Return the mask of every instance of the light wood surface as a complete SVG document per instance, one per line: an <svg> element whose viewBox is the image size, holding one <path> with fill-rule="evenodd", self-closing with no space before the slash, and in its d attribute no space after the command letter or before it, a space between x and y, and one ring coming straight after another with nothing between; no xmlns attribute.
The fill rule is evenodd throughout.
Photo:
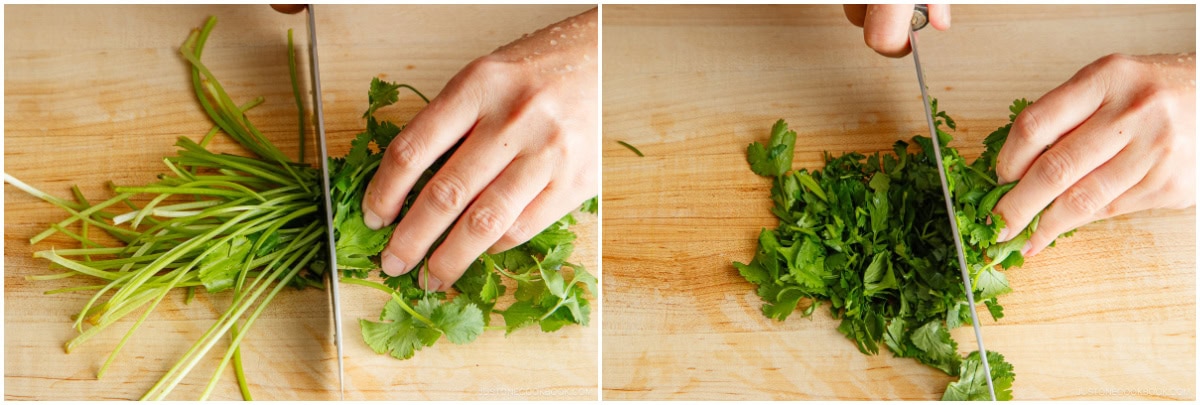
<svg viewBox="0 0 1200 405"><path fill-rule="evenodd" d="M750 172L743 153L748 142L767 139L773 121L784 117L798 133L794 167L820 167L822 153L890 151L894 141L927 131L911 59L881 58L863 44L862 31L846 22L840 6L662 6L612 5L604 7L603 69L603 246L605 315L603 329L603 397L611 399L939 399L951 378L912 359L861 355L823 308L807 320L795 315L785 322L768 321L760 312L762 301L729 263L752 259L759 230L778 224L770 212L769 181ZM1142 212L1086 226L1075 235L1007 273L1014 292L1001 298L1006 316L997 323L983 315L986 343L1016 366L1016 399L1195 399L1195 212L1191 210ZM959 124L954 145L971 158L980 154L983 137L1007 120L1007 107L1015 97L1037 98L1098 57L1117 52L1137 54L1195 52L1195 7L1189 6L954 6L951 31L922 30L920 48L931 93ZM963 354L975 346L969 327L954 331ZM637 146L647 156L639 157L618 144L619 139Z"/></svg>
<svg viewBox="0 0 1200 405"><path fill-rule="evenodd" d="M264 5L246 6L5 6L5 172L54 195L69 197L72 183L94 198L110 195L104 183L139 184L166 170L160 158L175 154L174 140L181 135L198 139L212 126L195 100L187 67L176 51L191 29L213 14L220 18L203 58L239 103L261 95L268 101L249 113L253 122L288 155L296 154L296 113L289 82L285 49L287 28L295 29L302 74L307 73L305 15L280 15ZM31 248L28 238L66 216L51 206L6 185L4 192L5 399L136 399L160 377L228 305L228 294L210 298L203 294L185 307L182 293L169 296L143 326L102 381L95 378L96 370L133 320L120 323L68 356L60 346L73 335L70 318L91 296L83 292L43 296L42 291L79 284L78 280L26 281L25 276L52 273L47 262L30 258L33 251L75 245L60 237ZM362 130L367 88L372 76L410 83L433 97L464 64L524 34L592 7L576 6L321 6L318 13L325 111L331 154L344 155L353 136ZM598 326L568 327L554 334L528 328L507 336L491 330L469 345L456 346L443 339L406 362L375 354L362 342L356 320L377 318L388 297L367 288L343 284L342 309L346 327L346 399L596 399ZM280 293L243 345L247 373L256 399L337 399L337 380L326 293L310 289ZM583 215L574 260L597 272L598 230L595 216ZM170 398L196 399L217 361L204 361ZM417 97L403 94L399 103L382 114L405 123L423 105ZM213 399L240 399L229 371Z"/></svg>

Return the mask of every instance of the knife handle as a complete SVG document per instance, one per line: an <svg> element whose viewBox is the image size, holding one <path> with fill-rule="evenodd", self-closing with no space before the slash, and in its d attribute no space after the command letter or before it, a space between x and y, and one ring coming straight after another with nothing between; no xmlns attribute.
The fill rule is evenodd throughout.
<svg viewBox="0 0 1200 405"><path fill-rule="evenodd" d="M917 4L914 8L912 19L910 23L912 31L918 31L923 28L928 24L928 6L923 4Z"/></svg>

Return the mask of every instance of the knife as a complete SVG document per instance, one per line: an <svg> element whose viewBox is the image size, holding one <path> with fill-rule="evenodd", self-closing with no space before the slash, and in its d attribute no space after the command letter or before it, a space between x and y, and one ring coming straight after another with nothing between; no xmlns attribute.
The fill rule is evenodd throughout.
<svg viewBox="0 0 1200 405"><path fill-rule="evenodd" d="M941 186L956 250L958 262L961 272L973 326L991 400L996 401L994 388L979 321L974 298L970 275L965 259L965 255L960 233L957 224L954 206L948 186L946 170L943 163L940 142L933 119L922 67L919 59L915 32L927 25L928 21L928 10L926 5L916 5L908 34L918 81L920 87L925 115L932 142Z"/></svg>
<svg viewBox="0 0 1200 405"><path fill-rule="evenodd" d="M339 279L333 222L333 209L330 192L329 173L327 162L328 155L323 112L321 84L319 71L317 37L315 27L314 5L310 4L306 7L308 20L307 27L310 56L309 60L313 94L313 110L321 171L322 195L326 227L329 271L327 271L329 296L334 324L334 338L337 354L339 389L339 399L344 399L344 370L342 322L339 305Z"/></svg>

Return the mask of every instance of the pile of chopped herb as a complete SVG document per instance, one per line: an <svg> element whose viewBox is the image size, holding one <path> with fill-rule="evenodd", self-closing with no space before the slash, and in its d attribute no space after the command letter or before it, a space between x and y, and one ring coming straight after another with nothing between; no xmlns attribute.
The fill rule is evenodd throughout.
<svg viewBox="0 0 1200 405"><path fill-rule="evenodd" d="M891 154L876 153L869 156L854 152L835 157L826 152L824 169L790 171L796 135L782 119L773 126L768 144L752 143L746 153L753 172L773 179L772 212L780 219L777 229L761 231L756 255L748 264L734 263L741 276L758 286L764 316L782 321L797 310L807 317L828 302L831 316L842 321L837 328L865 354L877 354L883 344L896 356L911 358L961 379L949 385L942 399L989 399L978 352L961 357L949 330L971 322L930 138L917 135L911 139L920 149L910 154L908 142L897 141ZM1004 316L998 297L1012 290L1002 270L1024 263L1020 251L1037 225L1038 219L1010 241L996 243L1005 221L991 209L1016 183L997 184L996 157L1007 138L1013 120L1030 103L1023 99L1014 101L1008 124L992 132L984 141L986 150L970 164L953 148L947 146L952 138L943 128L956 129L955 122L932 101L936 126L976 299L983 302L994 320ZM988 352L997 399L1011 399L1012 367L998 353Z"/></svg>

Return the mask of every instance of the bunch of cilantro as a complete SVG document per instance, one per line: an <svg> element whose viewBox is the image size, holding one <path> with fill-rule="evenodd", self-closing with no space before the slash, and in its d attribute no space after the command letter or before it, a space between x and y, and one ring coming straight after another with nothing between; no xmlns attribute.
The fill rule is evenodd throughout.
<svg viewBox="0 0 1200 405"><path fill-rule="evenodd" d="M375 117L376 111L397 102L400 88L412 90L427 102L424 96L407 85L391 83L377 79L372 80L368 94L369 105L364 117L367 121L366 130L356 136L346 157L329 159L338 265L345 282L374 287L392 295L378 321L359 320L363 338L374 351L402 359L409 359L420 349L431 346L443 336L453 343L462 344L475 340L490 323L492 313L501 314L507 334L524 326L537 324L543 331L550 332L571 324L587 325L590 318L590 306L587 296L596 290L596 279L581 266L567 261L574 249L576 234L568 228L576 222L570 213L525 243L502 253L480 255L453 286L458 293L452 300L443 293L425 292L417 283L418 271L394 277L379 271L383 284L366 281L372 271L380 269L379 256L390 238L394 224L374 231L365 226L361 204L366 186L381 162L385 149L396 136L401 136L402 127ZM397 221L405 215L424 186L452 153L453 148L423 173L405 200ZM496 303L509 291L501 277L515 281L514 302L500 310ZM596 213L596 202L594 197L581 207L582 212Z"/></svg>
<svg viewBox="0 0 1200 405"><path fill-rule="evenodd" d="M869 156L853 152L835 158L826 152L824 169L790 171L796 136L782 119L774 125L768 144L752 143L746 153L753 172L773 178L772 211L780 220L777 229L761 231L756 256L748 264L733 263L742 276L758 286L765 316L782 321L798 309L806 317L828 301L831 316L842 321L837 328L865 354L876 354L883 344L896 356L912 358L960 379L947 387L944 400L989 399L985 378L977 351L961 358L948 331L971 322L930 138L912 137L919 150L909 154L909 143L897 141L891 154L876 153ZM994 320L1003 317L1003 309L996 298L1012 290L1004 274L998 270L1021 265L1024 259L1020 251L1037 225L1037 218L1013 240L997 243L997 234L1004 226L1003 218L991 212L997 202L1016 183L998 184L995 168L997 155L1007 138L1013 120L1029 103L1023 99L1013 102L1008 124L992 132L984 141L986 150L970 164L954 148L946 147L952 138L943 128L956 129L955 122L932 101L937 132L963 242L975 297L984 303ZM998 353L988 352L997 399L1011 399L1012 367Z"/></svg>

